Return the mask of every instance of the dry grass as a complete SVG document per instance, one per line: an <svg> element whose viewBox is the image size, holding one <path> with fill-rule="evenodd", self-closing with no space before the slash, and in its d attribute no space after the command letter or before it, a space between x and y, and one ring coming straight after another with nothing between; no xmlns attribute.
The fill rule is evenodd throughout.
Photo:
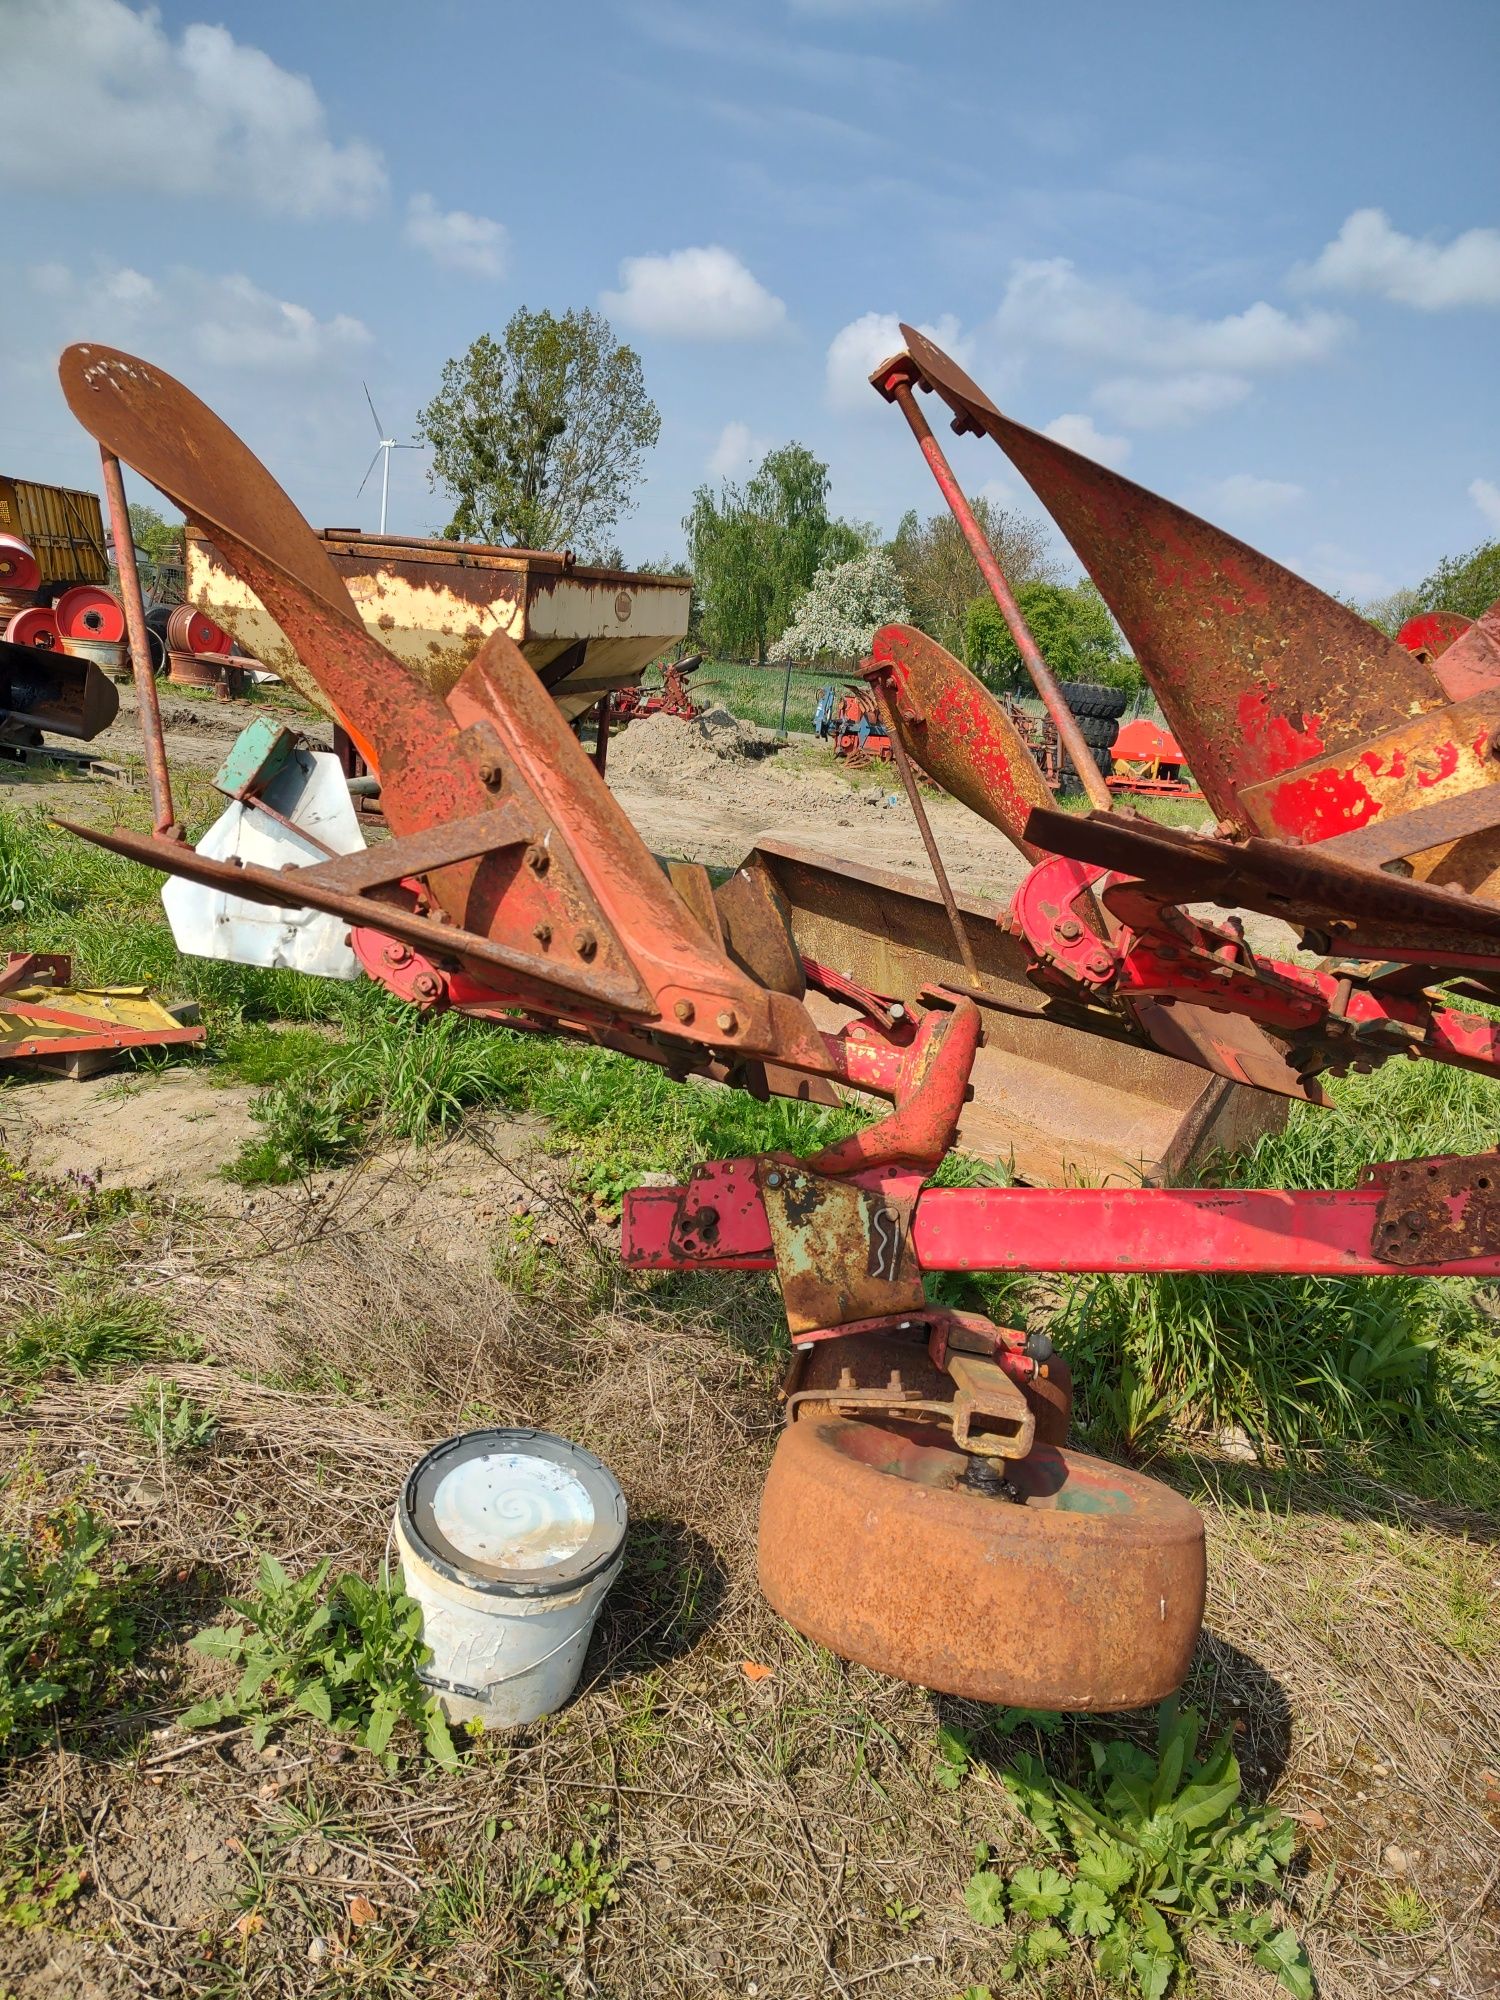
<svg viewBox="0 0 1500 2000"><path fill-rule="evenodd" d="M475 1246L470 1203L455 1210L454 1263L403 1234L400 1162L261 1202L245 1222L90 1211L28 1192L0 1247L16 1283L0 1313L34 1307L80 1267L170 1303L176 1331L201 1344L203 1361L152 1366L219 1414L213 1446L179 1458L151 1450L128 1420L141 1379L50 1379L0 1414L4 1451L29 1455L38 1498L85 1477L127 1556L153 1571L153 1646L126 1709L87 1719L4 1776L5 1818L44 1846L80 1848L91 1885L43 1931L0 1931L0 1992L39 1995L572 1995L946 2000L998 1975L1005 1948L966 1917L961 1897L977 1838L1019 1858L1025 1841L996 1776L1008 1750L981 1712L851 1667L800 1641L758 1598L752 1558L758 1489L775 1436L779 1314L764 1280L644 1281L619 1274L593 1221L523 1162L488 1164L496 1240ZM1482 1995L1500 1978L1493 1870L1500 1670L1492 1525L1391 1493L1196 1456L1169 1468L1209 1517L1212 1602L1190 1694L1216 1723L1237 1722L1249 1784L1304 1817L1309 1847L1292 1909L1328 2000L1372 2000L1400 1990ZM633 1509L626 1568L603 1614L578 1700L552 1720L478 1746L453 1778L408 1759L395 1781L307 1724L254 1757L242 1736L183 1738L170 1718L214 1673L182 1640L246 1582L259 1551L377 1572L401 1478L427 1441L490 1420L553 1427L599 1451L623 1479ZM539 1885L576 1838L619 1873L619 1899L588 1928L567 1896L557 1931ZM958 1793L933 1786L934 1736L944 1719L975 1730L980 1756ZM1203 1959L1200 1986L1221 2000L1279 1990L1242 1961ZM1085 1997L1099 1990L1080 1956L1036 1991Z"/></svg>

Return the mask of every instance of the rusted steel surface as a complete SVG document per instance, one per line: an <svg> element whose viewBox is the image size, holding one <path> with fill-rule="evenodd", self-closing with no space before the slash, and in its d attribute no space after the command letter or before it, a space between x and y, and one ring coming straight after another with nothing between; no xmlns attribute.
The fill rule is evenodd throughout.
<svg viewBox="0 0 1500 2000"><path fill-rule="evenodd" d="M324 529L318 538L368 630L423 684L444 695L460 677L481 644L496 630L513 639L571 721L606 695L633 680L648 661L686 632L690 581L580 565L570 555ZM242 646L321 704L321 695L257 598L227 563L212 539L193 533L188 540L188 595L234 632Z"/></svg>
<svg viewBox="0 0 1500 2000"><path fill-rule="evenodd" d="M960 1113L959 1145L1037 1182L1155 1177L1170 1154L1179 1173L1223 1142L1237 1150L1284 1117L1284 1108L1266 1095L1238 1090L1223 1099L1200 1067L1156 1049L1143 1031L1113 1012L1094 1016L1062 999L1044 1000L1028 976L1029 949L997 924L994 905L958 894L954 897L984 981L984 990L1006 1006L981 1005L982 1035L972 1077L973 1096ZM858 986L915 1009L928 986L963 990L966 975L953 950L943 909L910 877L773 840L763 840L744 865L773 883L790 912L793 931L804 956L853 980ZM843 1016L838 1004L811 994L807 1003L825 1030ZM1190 1117L1198 1130L1194 1146L1179 1157L1176 1140ZM1199 1125L1194 1108L1209 1089L1215 1092L1215 1111Z"/></svg>
<svg viewBox="0 0 1500 2000"><path fill-rule="evenodd" d="M969 426L989 434L1026 478L1061 528L1122 626L1209 802L1221 816L1244 823L1238 793L1295 766L1386 731L1443 701L1443 690L1433 670L1346 607L1258 551L1120 474L1004 417L942 351L911 327L901 329L921 376Z"/></svg>
<svg viewBox="0 0 1500 2000"><path fill-rule="evenodd" d="M731 958L762 985L801 1000L806 990L806 977L793 935L789 906L775 883L763 872L741 866L714 891L714 902L724 942Z"/></svg>
<svg viewBox="0 0 1500 2000"><path fill-rule="evenodd" d="M1135 1473L1077 1453L1042 1447L1004 1469L1021 1502L966 1486L969 1457L920 1428L812 1414L789 1426L777 1448L762 1501L758 1547L761 1588L773 1606L805 1635L850 1659L925 1687L985 1702L1092 1711L1126 1708L1157 1700L1177 1687L1186 1673L1201 1623L1205 1583L1203 1520L1185 1500Z"/></svg>
<svg viewBox="0 0 1500 2000"><path fill-rule="evenodd" d="M1055 852L1139 877L1167 902L1213 901L1229 909L1248 908L1322 929L1331 926L1347 948L1426 951L1443 958L1495 948L1500 939L1500 909L1453 891L1323 856L1316 847L1293 848L1263 838L1234 843L1137 820L1038 813L1030 823L1035 836L1046 839Z"/></svg>
<svg viewBox="0 0 1500 2000"><path fill-rule="evenodd" d="M879 392L900 408L968 544L986 584L1000 610L1024 664L1088 797L1097 808L1109 809L1109 793L1088 744L1034 638L1017 601L965 496L911 391L917 375L909 361L900 357L878 369L870 379Z"/></svg>
<svg viewBox="0 0 1500 2000"><path fill-rule="evenodd" d="M873 686L880 713L884 720L903 787L921 838L955 943L971 987L981 983L976 959L957 908L949 880L913 772L910 758L896 722L894 703L886 684L886 669L872 668Z"/></svg>
<svg viewBox="0 0 1500 2000"><path fill-rule="evenodd" d="M886 1314L911 1313L925 1303L921 1277L911 1253L909 1237L910 1204L894 1200L885 1192L811 1172L799 1165L768 1159L761 1161L756 1178L770 1229L787 1321L792 1334Z"/></svg>
<svg viewBox="0 0 1500 2000"><path fill-rule="evenodd" d="M107 445L101 444L101 464L113 544L116 550L143 745L154 816L154 834L163 839L181 838L181 830L176 823L157 692L131 530L119 458Z"/></svg>
<svg viewBox="0 0 1500 2000"><path fill-rule="evenodd" d="M925 1188L916 1199L910 1238L921 1271L1029 1271L1135 1273L1213 1271L1343 1277L1388 1275L1394 1268L1420 1275L1500 1276L1500 1235L1474 1250L1464 1241L1439 1260L1395 1259L1378 1236L1385 1186L1372 1180L1352 1190L1175 1188ZM675 1220L686 1198L682 1188L634 1190L625 1197L625 1227L631 1265L637 1269L773 1268L772 1239L767 1216L743 1201L721 1209L714 1243L694 1245L675 1235ZM751 1162L720 1163L728 1183L743 1191ZM1483 1161L1474 1165L1475 1176L1491 1171ZM1427 1162L1403 1163L1421 1172Z"/></svg>
<svg viewBox="0 0 1500 2000"><path fill-rule="evenodd" d="M1500 1153L1392 1163L1369 1170L1369 1183L1381 1192L1373 1229L1373 1254L1393 1265L1432 1264L1473 1266L1491 1258L1500 1237Z"/></svg>
<svg viewBox="0 0 1500 2000"><path fill-rule="evenodd" d="M79 740L90 740L110 725L118 713L119 697L113 681L91 662L49 648L19 645L0 639L0 728L8 718L20 725Z"/></svg>
<svg viewBox="0 0 1500 2000"><path fill-rule="evenodd" d="M1022 830L1030 808L1053 804L1052 793L1026 744L1000 702L971 672L926 634L910 626L891 624L877 630L871 645L872 662L889 670L895 689L893 729L913 759L945 790L1006 835L1028 858L1037 859L1040 851L1026 841Z"/></svg>
<svg viewBox="0 0 1500 2000"><path fill-rule="evenodd" d="M1433 673L1450 700L1460 702L1475 694L1500 687L1500 602L1471 623L1458 620L1455 614L1431 614L1432 619L1445 621L1452 635L1446 643L1429 649ZM1468 629L1453 633L1453 625L1462 622Z"/></svg>
<svg viewBox="0 0 1500 2000"><path fill-rule="evenodd" d="M1037 1416L1025 1393L989 1355L953 1351L941 1368L932 1361L925 1342L907 1333L904 1322L898 1327L818 1341L808 1348L788 1387L787 1408L791 1423L814 1414L813 1403L835 1416L894 1416L904 1423L929 1424L945 1428L959 1449L979 1457L1005 1459L1024 1458L1036 1442Z"/></svg>

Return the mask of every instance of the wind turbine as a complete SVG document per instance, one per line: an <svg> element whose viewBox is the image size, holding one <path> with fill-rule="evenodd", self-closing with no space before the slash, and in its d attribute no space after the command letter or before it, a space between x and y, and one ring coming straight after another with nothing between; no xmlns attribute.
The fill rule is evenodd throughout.
<svg viewBox="0 0 1500 2000"><path fill-rule="evenodd" d="M418 444L405 444L387 436L373 404L367 384L361 383L375 424L379 444L356 494L356 499L362 494L377 461L384 455L381 492L379 532L384 535L386 528L390 465L390 454L395 449L422 449Z"/></svg>

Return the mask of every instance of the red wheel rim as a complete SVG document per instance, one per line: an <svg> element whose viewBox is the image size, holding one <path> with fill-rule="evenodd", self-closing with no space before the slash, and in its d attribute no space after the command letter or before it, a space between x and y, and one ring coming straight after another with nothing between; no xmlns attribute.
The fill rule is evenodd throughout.
<svg viewBox="0 0 1500 2000"><path fill-rule="evenodd" d="M69 590L59 598L53 608L57 631L62 639L109 643L119 642L124 637L125 625L123 609L111 593L99 586L83 585Z"/></svg>
<svg viewBox="0 0 1500 2000"><path fill-rule="evenodd" d="M23 593L35 591L40 585L40 570L33 551L19 536L0 532L0 592Z"/></svg>
<svg viewBox="0 0 1500 2000"><path fill-rule="evenodd" d="M5 636L10 643L44 649L57 650L60 644L59 634L52 607L32 606L15 613L6 627Z"/></svg>

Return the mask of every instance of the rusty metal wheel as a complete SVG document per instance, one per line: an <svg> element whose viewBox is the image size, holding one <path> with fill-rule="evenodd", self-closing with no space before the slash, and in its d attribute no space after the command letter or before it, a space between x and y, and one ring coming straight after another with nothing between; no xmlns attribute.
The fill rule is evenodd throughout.
<svg viewBox="0 0 1500 2000"><path fill-rule="evenodd" d="M759 1539L759 1582L770 1604L805 1636L876 1670L949 1694L1009 1705L1089 1711L1129 1708L1158 1700L1181 1684L1201 1625L1205 1582L1204 1531L1198 1511L1170 1489L1107 1461L1045 1444L1003 1470L1021 1495L1019 1501L965 1483L972 1462L932 1428L812 1414L790 1425L779 1442L762 1499Z"/></svg>

